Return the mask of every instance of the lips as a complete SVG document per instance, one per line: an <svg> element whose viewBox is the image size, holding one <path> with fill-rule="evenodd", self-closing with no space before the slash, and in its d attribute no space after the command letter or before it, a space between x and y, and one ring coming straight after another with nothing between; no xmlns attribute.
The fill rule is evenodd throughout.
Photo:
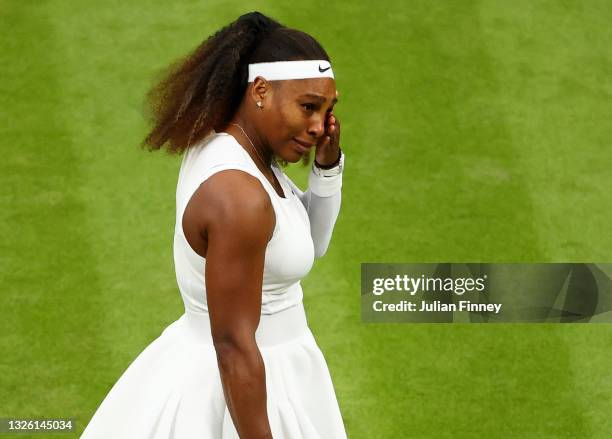
<svg viewBox="0 0 612 439"><path fill-rule="evenodd" d="M303 140L295 139L296 138L293 139L299 147L300 150L304 153L309 153L312 146L312 143L301 141Z"/></svg>

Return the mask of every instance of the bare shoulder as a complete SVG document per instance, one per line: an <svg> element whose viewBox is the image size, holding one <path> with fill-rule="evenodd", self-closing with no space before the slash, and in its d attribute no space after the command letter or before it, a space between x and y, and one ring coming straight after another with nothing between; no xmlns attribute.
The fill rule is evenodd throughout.
<svg viewBox="0 0 612 439"><path fill-rule="evenodd" d="M195 251L204 256L211 235L217 234L238 242L265 245L271 239L275 225L275 217L270 198L259 179L249 173L235 169L227 169L215 173L200 185L196 190L189 201L184 212L182 223L186 238Z"/></svg>

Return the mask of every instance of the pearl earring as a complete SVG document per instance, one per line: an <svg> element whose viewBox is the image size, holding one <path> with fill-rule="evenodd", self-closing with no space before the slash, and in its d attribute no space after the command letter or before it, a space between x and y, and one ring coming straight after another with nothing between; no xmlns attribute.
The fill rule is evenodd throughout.
<svg viewBox="0 0 612 439"><path fill-rule="evenodd" d="M261 101L257 101L257 104L256 104L259 109L262 109L263 107L262 103Z"/></svg>

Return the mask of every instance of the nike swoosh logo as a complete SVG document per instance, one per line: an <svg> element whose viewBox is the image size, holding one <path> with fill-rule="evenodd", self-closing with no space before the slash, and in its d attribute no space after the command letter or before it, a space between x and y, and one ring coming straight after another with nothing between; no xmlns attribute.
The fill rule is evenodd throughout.
<svg viewBox="0 0 612 439"><path fill-rule="evenodd" d="M330 66L324 69L321 68L321 66L319 66L319 72L323 73L324 72L330 69L332 67Z"/></svg>

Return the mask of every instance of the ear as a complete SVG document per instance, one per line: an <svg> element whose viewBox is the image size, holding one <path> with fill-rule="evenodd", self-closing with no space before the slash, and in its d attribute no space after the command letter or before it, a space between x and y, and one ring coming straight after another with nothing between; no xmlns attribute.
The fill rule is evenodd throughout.
<svg viewBox="0 0 612 439"><path fill-rule="evenodd" d="M262 101L265 105L266 102L265 97L267 96L269 100L271 93L271 84L265 79L259 76L255 78L250 91L250 95L254 103L258 101Z"/></svg>

